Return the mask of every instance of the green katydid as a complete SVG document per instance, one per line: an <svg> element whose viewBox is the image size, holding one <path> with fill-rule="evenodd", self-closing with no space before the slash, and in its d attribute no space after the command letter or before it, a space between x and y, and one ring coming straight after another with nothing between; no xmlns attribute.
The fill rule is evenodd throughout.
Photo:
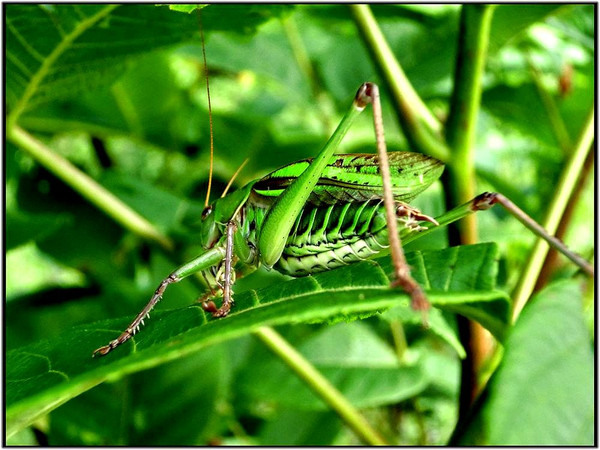
<svg viewBox="0 0 600 450"><path fill-rule="evenodd" d="M170 284L175 283L194 273L201 272L211 289L202 306L215 317L226 317L232 306L236 264L246 267L265 266L293 276L305 276L369 258L389 247L395 270L394 282L410 295L412 308L426 312L429 305L421 288L412 278L404 258L400 240L409 241L436 227L455 221L474 211L486 209L499 202L526 225L571 259L590 275L594 270L587 261L570 251L501 194L485 193L435 219L422 213L407 203L440 177L444 166L434 158L411 152L386 152L378 90L374 83L364 83L358 90L352 105L325 146L316 157L287 165L206 206L202 214L202 240L205 251L190 262L178 268L162 281L149 302L119 337L94 351L93 355L105 355L134 336ZM362 154L334 154L353 121L368 103L372 102L378 155ZM224 298L218 309L211 299L220 292Z"/></svg>

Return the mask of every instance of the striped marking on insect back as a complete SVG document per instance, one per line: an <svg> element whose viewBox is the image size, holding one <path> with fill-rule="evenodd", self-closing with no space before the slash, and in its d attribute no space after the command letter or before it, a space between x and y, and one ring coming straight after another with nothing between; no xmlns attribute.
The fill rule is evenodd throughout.
<svg viewBox="0 0 600 450"><path fill-rule="evenodd" d="M371 154L344 154L331 157L308 200L312 204L317 205L356 201L365 201L382 194L382 179L379 170L379 163L377 155ZM408 202L436 181L443 171L443 164L436 159L418 153L408 152L391 152L389 156L392 179L392 189L395 200ZM287 187L310 165L311 159L306 159L285 166L269 174L255 183L252 189L256 194L265 197L277 197Z"/></svg>

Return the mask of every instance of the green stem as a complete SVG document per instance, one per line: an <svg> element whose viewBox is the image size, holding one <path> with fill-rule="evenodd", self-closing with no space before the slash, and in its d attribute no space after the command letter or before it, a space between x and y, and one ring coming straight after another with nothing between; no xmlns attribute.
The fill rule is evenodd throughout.
<svg viewBox="0 0 600 450"><path fill-rule="evenodd" d="M548 208L547 215L542 225L550 234L555 235L560 220L566 209L572 193L576 188L578 177L584 165L588 153L593 150L592 146L594 138L594 110L592 109L584 126L574 150L561 175L556 187L556 194ZM523 271L521 277L513 294L514 305L513 314L513 322L515 322L525 304L531 295L549 249L548 244L541 239L537 239L526 266Z"/></svg>
<svg viewBox="0 0 600 450"><path fill-rule="evenodd" d="M572 220L576 208L581 200L582 195L589 183L589 176L594 165L594 152L590 151L587 156L577 182L575 189L570 198L566 209L557 228L555 237L562 241L567 231ZM541 271L534 288L534 293L540 290L547 284L551 277L558 267L558 252L556 248L551 248L546 258ZM587 197L584 201L588 201Z"/></svg>
<svg viewBox="0 0 600 450"><path fill-rule="evenodd" d="M492 18L494 7L490 5L471 5L465 4L461 12L457 62L455 70L454 85L445 137L452 152L452 157L447 166L447 189L450 200L450 206L458 205L466 202L475 196L474 144L477 120L480 105L482 80ZM462 244L471 244L477 242L476 224L475 215L470 215L459 223L460 240Z"/></svg>
<svg viewBox="0 0 600 450"><path fill-rule="evenodd" d="M118 223L134 233L157 243L167 250L172 250L174 245L170 239L159 231L149 222L93 179L84 173L63 157L55 153L43 143L18 126L7 127L7 138L21 149L25 151L47 169Z"/></svg>
<svg viewBox="0 0 600 450"><path fill-rule="evenodd" d="M390 322L390 329L392 337L394 344L394 348L399 362L405 362L405 354L408 347L403 325L400 320L394 320Z"/></svg>
<svg viewBox="0 0 600 450"><path fill-rule="evenodd" d="M445 162L449 160L449 152L441 135L442 126L420 98L409 81L400 65L397 61L368 5L360 5L354 4L349 7L357 26L370 53L391 93L399 115L400 124L407 138L419 151L437 158Z"/></svg>
<svg viewBox="0 0 600 450"><path fill-rule="evenodd" d="M484 67L494 6L479 4L464 4L461 10L458 47L453 89L448 120L445 131L447 143L452 153L444 175L445 193L448 207L463 204L475 196L474 146L477 118L479 111ZM466 417L479 390L478 371L487 355L489 344L489 335L477 324L459 316L458 321L460 339L468 355L461 363L461 380L459 410L459 422ZM467 216L457 224L449 227L449 237L452 245L477 243L476 216L472 214Z"/></svg>
<svg viewBox="0 0 600 450"><path fill-rule="evenodd" d="M367 421L349 402L323 375L280 335L274 329L267 327L261 327L255 332L255 336L259 338L264 344L287 364L320 398L334 410L365 443L371 445L389 445L370 425Z"/></svg>

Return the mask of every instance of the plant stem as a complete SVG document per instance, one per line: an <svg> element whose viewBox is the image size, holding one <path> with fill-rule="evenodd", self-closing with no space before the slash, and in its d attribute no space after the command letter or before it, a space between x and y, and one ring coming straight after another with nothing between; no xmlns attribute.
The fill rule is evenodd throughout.
<svg viewBox="0 0 600 450"><path fill-rule="evenodd" d="M592 109L578 139L576 146L559 179L556 189L556 193L548 209L546 217L542 225L551 235L555 234L561 218L567 207L570 198L576 187L578 178L589 152L593 151L592 145L594 138L594 110ZM512 321L516 321L523 307L531 295L549 249L548 244L543 240L538 238L513 294L514 305Z"/></svg>
<svg viewBox="0 0 600 450"><path fill-rule="evenodd" d="M588 178L594 164L594 152L589 150L574 191L569 200L565 211L558 226L555 236L562 241L567 231L577 205L588 182ZM545 260L540 274L537 280L534 288L534 292L541 290L547 283L551 275L558 266L558 252L555 248L551 248Z"/></svg>
<svg viewBox="0 0 600 450"><path fill-rule="evenodd" d="M454 85L446 131L446 139L452 155L444 175L445 192L448 208L463 204L475 196L474 145L477 119L481 97L481 86L494 6L464 4L461 11L457 58L454 77ZM462 361L459 421L465 418L479 390L478 373L491 348L490 335L478 324L459 316L458 321L460 339L468 355ZM449 238L452 245L477 243L476 219L474 215L469 215L455 226L449 226Z"/></svg>
<svg viewBox="0 0 600 450"><path fill-rule="evenodd" d="M264 344L287 364L320 398L334 410L367 445L389 445L371 426L367 421L331 383L308 361L276 331L269 327L261 327L254 333Z"/></svg>
<svg viewBox="0 0 600 450"><path fill-rule="evenodd" d="M62 156L55 153L43 143L18 126L8 126L7 131L7 138L20 148L26 152L47 169L122 226L136 234L157 243L166 250L172 250L174 246L172 241L158 230L153 225L123 202L100 184L83 172Z"/></svg>
<svg viewBox="0 0 600 450"><path fill-rule="evenodd" d="M331 134L334 130L334 126L332 118L332 106L323 87L323 83L318 74L312 62L305 46L293 15L289 15L281 20L282 26L299 69L309 84L312 95L319 110L324 129L327 134Z"/></svg>
<svg viewBox="0 0 600 450"><path fill-rule="evenodd" d="M449 152L441 135L441 124L423 102L412 86L389 46L368 5L360 4L354 4L349 7L357 26L370 53L389 89L396 104L396 110L398 111L400 124L407 138L415 148L424 153L437 158L445 162L449 157Z"/></svg>
<svg viewBox="0 0 600 450"><path fill-rule="evenodd" d="M461 11L457 61L455 70L454 85L446 131L446 138L453 155L447 165L448 183L446 187L450 197L452 207L466 202L475 196L474 143L481 96L481 87L493 11L494 7L490 5L465 5ZM460 240L462 244L472 244L477 242L476 221L473 214L459 222Z"/></svg>
<svg viewBox="0 0 600 450"><path fill-rule="evenodd" d="M405 353L408 347L405 334L403 325L400 320L394 320L390 322L390 329L392 336L394 344L394 348L399 362L404 362L405 358Z"/></svg>

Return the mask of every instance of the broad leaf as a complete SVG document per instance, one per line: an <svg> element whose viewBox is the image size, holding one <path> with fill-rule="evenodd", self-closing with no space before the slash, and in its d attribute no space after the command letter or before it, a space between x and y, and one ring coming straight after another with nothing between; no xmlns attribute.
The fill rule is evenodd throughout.
<svg viewBox="0 0 600 450"><path fill-rule="evenodd" d="M556 13L559 8L565 8L565 5L557 4L541 4L515 5L505 4L498 6L494 14L492 25L492 31L490 35L490 53L496 52L509 41L518 37L519 33L522 33L533 24L540 21L549 16Z"/></svg>
<svg viewBox="0 0 600 450"><path fill-rule="evenodd" d="M6 212L5 223L7 230L10 230L6 237L7 250L15 248L30 241L43 239L46 236L51 234L69 220L67 215L37 214L33 214L21 212L14 209L8 209Z"/></svg>
<svg viewBox="0 0 600 450"><path fill-rule="evenodd" d="M210 320L198 305L153 314L143 332L105 357L92 359L91 351L112 339L129 323L130 318L113 319L74 328L53 341L43 341L7 353L7 407L8 433L12 434L69 399L105 380L157 365L201 349L205 346L246 334L261 326L348 319L365 316L402 304L408 307L408 297L401 292L389 289L390 260L386 257L375 261L367 261L315 276L297 279L256 291L249 291L236 296L236 309L224 320ZM477 319L497 335L502 335L508 322L509 304L505 293L494 290L497 248L490 243L431 252L416 252L408 256L416 279L421 282L434 306L457 311Z"/></svg>
<svg viewBox="0 0 600 450"><path fill-rule="evenodd" d="M228 417L222 406L224 399L228 397L231 384L227 382L232 375L227 356L228 352L227 345L211 347L152 369L140 372L113 383L105 383L88 391L53 411L50 417L49 446L99 446L122 445L147 447L196 445L208 442L215 434L226 432Z"/></svg>
<svg viewBox="0 0 600 450"><path fill-rule="evenodd" d="M550 286L538 294L524 310L505 343L506 350L502 363L490 381L476 413L460 439L461 445L502 445L525 446L556 445L569 446L594 444L594 365L589 333L586 329L582 312L582 297L579 283L572 281L563 281Z"/></svg>
<svg viewBox="0 0 600 450"><path fill-rule="evenodd" d="M71 98L83 91L111 84L126 69L126 59L191 39L196 40L198 32L198 17L194 14L182 14L169 10L167 6L140 5L78 4L60 5L11 4L7 6L6 14L7 32L7 102L9 109L30 109L36 105L58 99ZM207 30L234 30L244 33L252 32L261 22L284 10L284 6L258 7L251 5L222 5L202 9L203 27ZM222 14L226 8L228 15Z"/></svg>

